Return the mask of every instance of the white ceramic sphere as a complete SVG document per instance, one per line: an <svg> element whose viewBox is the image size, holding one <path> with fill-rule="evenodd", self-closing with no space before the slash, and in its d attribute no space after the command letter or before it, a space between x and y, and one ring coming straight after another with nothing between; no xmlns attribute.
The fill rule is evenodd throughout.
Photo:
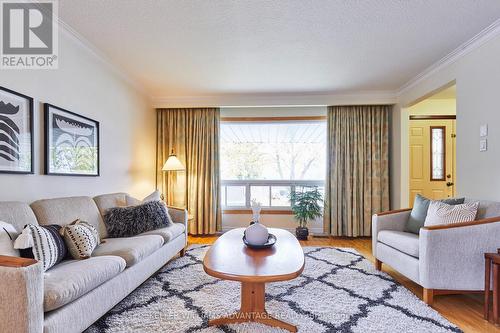
<svg viewBox="0 0 500 333"><path fill-rule="evenodd" d="M266 243L268 239L268 234L269 236L268 230L265 226L259 223L256 223L246 228L245 233L245 237L248 243L254 245L262 245Z"/></svg>

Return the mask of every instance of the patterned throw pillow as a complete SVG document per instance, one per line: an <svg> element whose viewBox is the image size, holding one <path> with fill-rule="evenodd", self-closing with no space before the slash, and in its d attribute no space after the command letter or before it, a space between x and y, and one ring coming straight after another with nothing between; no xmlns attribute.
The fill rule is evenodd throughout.
<svg viewBox="0 0 500 333"><path fill-rule="evenodd" d="M429 206L432 200L428 199L424 197L419 194L417 194L414 201L413 207L410 213L406 226L405 231L419 235L420 228L424 226ZM463 204L466 198L447 198L449 199L438 200L450 205L454 205Z"/></svg>
<svg viewBox="0 0 500 333"><path fill-rule="evenodd" d="M69 252L74 259L89 259L93 251L100 243L100 238L98 232L95 227L88 223L78 219L71 223L61 228L60 232L63 237Z"/></svg>
<svg viewBox="0 0 500 333"><path fill-rule="evenodd" d="M438 201L431 201L427 214L425 221L425 226L429 226L473 221L476 216L479 204L479 202L473 202L456 205L451 205Z"/></svg>
<svg viewBox="0 0 500 333"><path fill-rule="evenodd" d="M162 196L160 190L156 190L150 194L143 199L142 201L133 197L126 195L126 205L129 206L136 206L147 202L154 201L161 201Z"/></svg>
<svg viewBox="0 0 500 333"><path fill-rule="evenodd" d="M19 234L16 230L11 224L4 222L0 221L0 255L15 256L19 257L19 251L14 248L14 242Z"/></svg>
<svg viewBox="0 0 500 333"><path fill-rule="evenodd" d="M123 237L129 237L137 235L141 233L166 227L173 224L167 210L165 204L159 201L150 201L140 205L127 207L117 207L108 209L104 216L104 220L108 233L108 237L112 238Z"/></svg>
<svg viewBox="0 0 500 333"><path fill-rule="evenodd" d="M61 227L58 225L48 225L44 226L29 224L24 227L22 234L17 237L13 248L20 249L21 257L33 258L42 263L44 271L45 271L63 260L68 252L64 241L59 233Z"/></svg>

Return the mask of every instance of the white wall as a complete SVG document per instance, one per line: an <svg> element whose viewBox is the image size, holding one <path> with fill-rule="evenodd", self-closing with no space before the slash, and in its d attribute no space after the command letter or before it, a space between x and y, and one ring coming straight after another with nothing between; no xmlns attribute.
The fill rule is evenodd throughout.
<svg viewBox="0 0 500 333"><path fill-rule="evenodd" d="M224 107L220 109L221 117L275 117L308 116L327 116L327 106L304 106L302 107Z"/></svg>
<svg viewBox="0 0 500 333"><path fill-rule="evenodd" d="M134 195L141 197L154 190L155 162L155 113L145 95L128 84L91 52L84 48L82 44L61 30L59 49L59 70L0 70L0 85L34 98L35 175L20 175L0 174L0 201L31 201L42 198L76 195L93 195L116 191L127 191ZM101 160L100 177L83 177L49 176L43 175L43 102L47 102L94 119L100 121Z"/></svg>
<svg viewBox="0 0 500 333"><path fill-rule="evenodd" d="M398 177L393 178L392 187L393 191L400 194L399 200L394 202L395 208L408 205L405 196L408 188L406 170L408 166L402 157L407 146L404 142L405 138L403 120L408 114L408 108L413 102L446 85L455 80L457 87L456 105L457 113L457 195L495 200L500 200L500 179L498 175L500 168L500 100L499 88L500 76L500 36L497 35L480 46L461 57L457 60L435 71L430 75L402 93L399 98L399 102L394 111L401 122L394 123L393 134L394 138L400 138L401 144L393 149L393 156L399 164ZM481 124L489 124L488 152L479 152L479 128Z"/></svg>
<svg viewBox="0 0 500 333"><path fill-rule="evenodd" d="M326 116L327 107L232 107L230 108L221 108L221 117L276 117L299 116ZM269 227L274 227L292 230L298 225L292 215L279 215L261 214L261 223ZM222 226L224 231L234 228L248 226L251 220L252 214L223 214L222 219ZM318 219L308 224L310 231L314 233L323 233L323 219Z"/></svg>
<svg viewBox="0 0 500 333"><path fill-rule="evenodd" d="M409 108L409 115L456 115L456 99L427 99L420 102L414 105Z"/></svg>
<svg viewBox="0 0 500 333"><path fill-rule="evenodd" d="M409 207L409 121L409 115L456 115L456 99L426 99L407 108L395 107L396 117L392 123L392 134L393 148L391 151L393 157L391 160L391 166L394 171L391 180L391 207L395 209L402 207Z"/></svg>

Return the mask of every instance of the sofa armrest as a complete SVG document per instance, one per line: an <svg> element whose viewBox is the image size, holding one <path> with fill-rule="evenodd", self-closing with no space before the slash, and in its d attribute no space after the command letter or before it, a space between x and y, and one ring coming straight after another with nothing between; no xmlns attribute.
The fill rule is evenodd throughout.
<svg viewBox="0 0 500 333"><path fill-rule="evenodd" d="M376 257L376 248L378 233L383 230L387 230L404 231L408 218L411 212L411 208L403 209L379 213L372 216L372 252L374 257Z"/></svg>
<svg viewBox="0 0 500 333"><path fill-rule="evenodd" d="M14 257L0 256L0 279L1 283L0 294L0 320L2 331L7 332L20 332L39 333L43 331L44 314L43 309L43 271L42 264L32 260L28 259Z"/></svg>
<svg viewBox="0 0 500 333"><path fill-rule="evenodd" d="M185 225L185 229L186 245L187 243L187 236L189 231L188 227L188 213L186 209L172 206L168 206L168 210L171 217L174 223L181 223Z"/></svg>
<svg viewBox="0 0 500 333"><path fill-rule="evenodd" d="M464 290L484 290L484 252L496 252L500 244L500 222L500 217L464 223L442 226L425 227L420 229L419 246L419 277L420 283L424 288L433 289Z"/></svg>

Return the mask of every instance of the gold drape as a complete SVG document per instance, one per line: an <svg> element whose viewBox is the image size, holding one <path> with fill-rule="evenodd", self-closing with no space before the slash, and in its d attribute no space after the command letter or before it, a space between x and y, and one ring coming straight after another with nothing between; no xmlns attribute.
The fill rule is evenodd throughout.
<svg viewBox="0 0 500 333"><path fill-rule="evenodd" d="M390 201L389 194L389 114L391 106L382 105L370 106L329 106L328 111L328 141L327 178L325 190L325 211L324 220L325 232L329 233L334 236L345 236L354 237L371 235L371 216L375 213L388 210Z"/></svg>
<svg viewBox="0 0 500 333"><path fill-rule="evenodd" d="M221 229L221 216L219 192L220 185L219 172L219 132L220 112L218 108L191 108L189 109L157 109L157 168L156 185L165 195L165 199L168 205L186 208L192 217L188 233L195 235L213 234ZM185 167L186 171L162 171L162 168L172 149Z"/></svg>

